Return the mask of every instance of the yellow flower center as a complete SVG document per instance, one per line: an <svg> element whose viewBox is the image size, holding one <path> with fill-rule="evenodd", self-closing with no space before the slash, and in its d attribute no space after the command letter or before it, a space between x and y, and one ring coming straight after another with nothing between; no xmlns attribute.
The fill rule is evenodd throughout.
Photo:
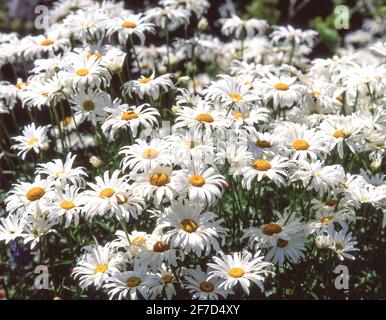
<svg viewBox="0 0 386 320"><path fill-rule="evenodd" d="M205 183L205 178L199 175L192 175L189 179L189 183L195 187L202 187Z"/></svg>
<svg viewBox="0 0 386 320"><path fill-rule="evenodd" d="M123 120L128 121L134 119L136 119L140 116L137 113L129 111L130 112L124 112L121 116L121 120Z"/></svg>
<svg viewBox="0 0 386 320"><path fill-rule="evenodd" d="M168 274L163 276L162 277L162 278L166 284L171 283L173 279L173 276Z"/></svg>
<svg viewBox="0 0 386 320"><path fill-rule="evenodd" d="M142 155L143 155L143 157L147 159L151 159L157 157L158 153L158 151L154 149L150 148L144 151Z"/></svg>
<svg viewBox="0 0 386 320"><path fill-rule="evenodd" d="M263 229L263 233L266 235L272 236L271 235L280 233L282 230L281 226L277 224L273 223L268 223L270 224L265 225Z"/></svg>
<svg viewBox="0 0 386 320"><path fill-rule="evenodd" d="M214 121L213 117L209 114L199 114L196 116L196 120L202 122L206 122L210 123Z"/></svg>
<svg viewBox="0 0 386 320"><path fill-rule="evenodd" d="M102 264L98 265L94 270L94 273L103 273L108 270L108 265L104 264Z"/></svg>
<svg viewBox="0 0 386 320"><path fill-rule="evenodd" d="M84 101L83 105L83 109L87 111L90 111L95 109L95 103L94 105L93 101L89 100L85 101Z"/></svg>
<svg viewBox="0 0 386 320"><path fill-rule="evenodd" d="M281 91L286 91L290 88L289 87L287 84L283 83L278 83L274 85L274 88Z"/></svg>
<svg viewBox="0 0 386 320"><path fill-rule="evenodd" d="M235 119L242 119L240 118L244 119L249 118L249 113L247 112L244 113L240 112L235 112L237 113L233 113L235 114L233 115Z"/></svg>
<svg viewBox="0 0 386 320"><path fill-rule="evenodd" d="M127 281L127 286L130 287L134 287L138 286L141 282L141 279L137 277L130 277Z"/></svg>
<svg viewBox="0 0 386 320"><path fill-rule="evenodd" d="M214 285L210 282L205 281L201 283L200 284L200 289L204 292L212 292L214 289Z"/></svg>
<svg viewBox="0 0 386 320"><path fill-rule="evenodd" d="M117 204L120 205L121 205L127 202L128 200L128 198L124 195L120 194L119 197L117 194L116 196Z"/></svg>
<svg viewBox="0 0 386 320"><path fill-rule="evenodd" d="M280 237L277 241L277 247L282 248L287 246L288 245L288 241L283 239L280 239Z"/></svg>
<svg viewBox="0 0 386 320"><path fill-rule="evenodd" d="M126 21L124 22L120 25L124 28L131 29L136 28L137 24L134 22L130 21Z"/></svg>
<svg viewBox="0 0 386 320"><path fill-rule="evenodd" d="M331 216L327 216L323 217L320 221L322 224L323 222L323 224L328 222L332 220L334 218Z"/></svg>
<svg viewBox="0 0 386 320"><path fill-rule="evenodd" d="M142 84L146 84L153 80L153 78L151 77L145 77L138 80L138 82Z"/></svg>
<svg viewBox="0 0 386 320"><path fill-rule="evenodd" d="M228 275L234 278L239 278L243 276L244 274L244 270L241 268L230 268L228 271Z"/></svg>
<svg viewBox="0 0 386 320"><path fill-rule="evenodd" d="M143 236L138 236L134 238L131 242L133 245L140 246L144 245L146 242L146 238Z"/></svg>
<svg viewBox="0 0 386 320"><path fill-rule="evenodd" d="M257 160L253 162L252 166L255 170L262 171L266 171L270 169L271 169L271 165L269 161L265 160Z"/></svg>
<svg viewBox="0 0 386 320"><path fill-rule="evenodd" d="M170 177L167 175L163 173L154 173L150 178L150 184L154 186L158 186L159 187L164 186L170 182Z"/></svg>
<svg viewBox="0 0 386 320"><path fill-rule="evenodd" d="M70 116L66 116L65 118L64 116L63 122L68 125L72 123L73 122L73 118Z"/></svg>
<svg viewBox="0 0 386 320"><path fill-rule="evenodd" d="M40 42L40 45L44 46L48 46L53 44L55 42L51 39L47 38L43 40Z"/></svg>
<svg viewBox="0 0 386 320"><path fill-rule="evenodd" d="M101 191L100 190L99 196L102 198L109 198L113 196L115 192L115 190L111 188L106 188Z"/></svg>
<svg viewBox="0 0 386 320"><path fill-rule="evenodd" d="M236 93L229 93L229 97L234 101L238 101L242 100L242 96L240 94Z"/></svg>
<svg viewBox="0 0 386 320"><path fill-rule="evenodd" d="M188 148L192 149L199 143L195 143L197 142L193 140L189 140L186 144L187 144Z"/></svg>
<svg viewBox="0 0 386 320"><path fill-rule="evenodd" d="M320 96L321 94L321 92L317 91L312 91L311 94L316 97L316 96Z"/></svg>
<svg viewBox="0 0 386 320"><path fill-rule="evenodd" d="M170 247L168 243L161 241L157 241L153 246L153 251L156 252L160 253L169 250Z"/></svg>
<svg viewBox="0 0 386 320"><path fill-rule="evenodd" d="M304 140L298 139L300 140L294 140L292 143L292 147L296 150L307 150L310 146L308 142Z"/></svg>
<svg viewBox="0 0 386 320"><path fill-rule="evenodd" d="M60 206L61 208L66 210L73 209L75 206L74 202L70 201L64 201L60 203Z"/></svg>
<svg viewBox="0 0 386 320"><path fill-rule="evenodd" d="M337 243L335 244L335 248L339 251L343 250L343 246L341 244Z"/></svg>
<svg viewBox="0 0 386 320"><path fill-rule="evenodd" d="M343 138L345 135L343 130L338 130L334 132L333 135L335 138Z"/></svg>
<svg viewBox="0 0 386 320"><path fill-rule="evenodd" d="M181 230L182 228L185 232L192 233L196 231L198 227L198 225L194 220L190 219L184 219L180 224Z"/></svg>
<svg viewBox="0 0 386 320"><path fill-rule="evenodd" d="M15 86L17 89L21 89L23 87L27 85L27 82L19 82L15 84Z"/></svg>
<svg viewBox="0 0 386 320"><path fill-rule="evenodd" d="M328 200L324 203L328 206L332 207L336 205L337 204L337 200L333 199L330 199Z"/></svg>
<svg viewBox="0 0 386 320"><path fill-rule="evenodd" d="M343 102L344 99L342 95L341 97L340 95L336 97L337 100L341 102Z"/></svg>
<svg viewBox="0 0 386 320"><path fill-rule="evenodd" d="M265 140L258 140L255 142L256 146L257 146L261 148L270 148L271 146L270 142Z"/></svg>
<svg viewBox="0 0 386 320"><path fill-rule="evenodd" d="M30 146L32 146L38 143L39 142L39 138L37 137L33 137L26 143Z"/></svg>
<svg viewBox="0 0 386 320"><path fill-rule="evenodd" d="M76 71L76 75L79 76L85 76L89 74L89 73L88 69L80 69Z"/></svg>
<svg viewBox="0 0 386 320"><path fill-rule="evenodd" d="M43 188L39 187L33 187L27 192L26 197L29 201L35 201L43 197L45 193L45 190Z"/></svg>

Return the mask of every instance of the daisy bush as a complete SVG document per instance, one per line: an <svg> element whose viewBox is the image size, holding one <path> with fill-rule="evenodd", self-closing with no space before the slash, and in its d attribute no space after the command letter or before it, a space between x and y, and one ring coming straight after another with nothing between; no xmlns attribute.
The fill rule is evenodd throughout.
<svg viewBox="0 0 386 320"><path fill-rule="evenodd" d="M355 44L353 33L333 57L321 58L311 54L319 36L316 31L298 29L290 25L276 26L257 18L244 19L220 6L220 20L206 19L208 10L215 10L207 0L161 0L141 9L127 9L124 2L80 0L60 0L49 7L45 29L35 34L21 36L15 33L0 33L0 63L3 79L0 83L0 126L2 206L0 212L0 288L5 290L7 298L84 299L210 299L356 298L381 297L384 293L384 229L386 222L386 185L384 155L386 147L386 41L377 30L368 28L369 41ZM349 286L342 291L336 284L338 266L346 266L350 277ZM39 289L39 270L44 270L48 278L45 289Z"/></svg>

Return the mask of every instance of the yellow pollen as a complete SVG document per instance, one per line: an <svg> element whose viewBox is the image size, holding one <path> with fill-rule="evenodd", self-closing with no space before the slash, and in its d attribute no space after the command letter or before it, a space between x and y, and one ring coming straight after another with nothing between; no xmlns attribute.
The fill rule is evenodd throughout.
<svg viewBox="0 0 386 320"><path fill-rule="evenodd" d="M343 246L341 244L337 243L336 242L335 246L338 251L339 251L343 250Z"/></svg>
<svg viewBox="0 0 386 320"><path fill-rule="evenodd" d="M163 186L164 186L170 182L170 177L167 175L163 173L155 173L150 177L150 181L149 181L151 185L160 187Z"/></svg>
<svg viewBox="0 0 386 320"><path fill-rule="evenodd" d="M274 85L274 88L281 91L286 91L290 88L289 87L287 84L283 83L278 83Z"/></svg>
<svg viewBox="0 0 386 320"><path fill-rule="evenodd" d="M76 71L76 75L79 76L85 76L89 74L89 73L88 69L80 69Z"/></svg>
<svg viewBox="0 0 386 320"><path fill-rule="evenodd" d="M197 145L196 141L192 140L191 140L186 143L189 148L192 149Z"/></svg>
<svg viewBox="0 0 386 320"><path fill-rule="evenodd" d="M198 225L194 220L190 219L184 219L180 224L181 230L182 228L185 232L192 233L196 231L198 227Z"/></svg>
<svg viewBox="0 0 386 320"><path fill-rule="evenodd" d="M261 148L270 148L271 146L270 142L265 140L258 140L255 142L256 146L257 146Z"/></svg>
<svg viewBox="0 0 386 320"><path fill-rule="evenodd" d="M333 199L330 199L325 202L326 205L331 207L336 205L337 204L337 200Z"/></svg>
<svg viewBox="0 0 386 320"><path fill-rule="evenodd" d="M337 96L336 99L341 102L343 102L344 99L343 96Z"/></svg>
<svg viewBox="0 0 386 320"><path fill-rule="evenodd" d="M66 116L65 118L64 116L63 122L68 125L72 123L73 122L73 118L70 116Z"/></svg>
<svg viewBox="0 0 386 320"><path fill-rule="evenodd" d="M17 89L21 89L23 87L27 85L27 82L19 82L15 84L15 86Z"/></svg>
<svg viewBox="0 0 386 320"><path fill-rule="evenodd" d="M101 191L100 190L99 196L102 198L109 198L113 196L115 192L115 190L111 188L106 188Z"/></svg>
<svg viewBox="0 0 386 320"><path fill-rule="evenodd" d="M200 289L204 292L212 292L214 289L214 285L210 282L205 281L201 283L200 284Z"/></svg>
<svg viewBox="0 0 386 320"><path fill-rule="evenodd" d="M95 103L94 105L93 101L89 100L85 101L84 101L83 105L83 109L87 111L91 111L95 109Z"/></svg>
<svg viewBox="0 0 386 320"><path fill-rule="evenodd" d="M35 201L43 197L45 193L45 190L43 188L39 187L33 187L27 192L26 197L29 201Z"/></svg>
<svg viewBox="0 0 386 320"><path fill-rule="evenodd" d="M281 226L277 224L273 223L268 223L270 224L265 225L263 229L263 233L266 235L272 236L271 235L280 233L282 230Z"/></svg>
<svg viewBox="0 0 386 320"><path fill-rule="evenodd" d="M244 119L249 118L249 114L248 112L244 113L240 112L237 112L233 114L234 118L238 119L242 119L240 118Z"/></svg>
<svg viewBox="0 0 386 320"><path fill-rule="evenodd" d="M136 119L140 116L137 113L129 111L130 112L124 112L121 116L121 120L123 120L128 121L134 119Z"/></svg>
<svg viewBox="0 0 386 320"><path fill-rule="evenodd" d="M138 236L134 238L131 242L133 245L140 246L144 245L146 242L146 238L142 236Z"/></svg>
<svg viewBox="0 0 386 320"><path fill-rule="evenodd" d="M338 130L334 132L333 135L335 138L343 138L345 135L343 130Z"/></svg>
<svg viewBox="0 0 386 320"><path fill-rule="evenodd" d="M202 122L206 122L210 123L214 121L213 117L209 114L199 114L196 116L196 120Z"/></svg>
<svg viewBox="0 0 386 320"><path fill-rule="evenodd" d="M205 178L199 175L192 175L189 179L189 183L195 187L202 187L205 183Z"/></svg>
<svg viewBox="0 0 386 320"><path fill-rule="evenodd" d="M304 140L300 140L302 139L298 140L294 140L292 143L292 147L296 150L307 150L310 146L308 142Z"/></svg>
<svg viewBox="0 0 386 320"><path fill-rule="evenodd" d="M53 44L55 42L51 39L47 38L43 40L40 42L40 45L44 46L48 46Z"/></svg>
<svg viewBox="0 0 386 320"><path fill-rule="evenodd" d="M323 224L328 222L334 218L331 216L327 216L323 217L320 221L322 224L323 222Z"/></svg>
<svg viewBox="0 0 386 320"><path fill-rule="evenodd" d="M151 159L157 157L158 155L158 151L154 149L150 148L148 149L147 149L143 152L142 156L147 159Z"/></svg>
<svg viewBox="0 0 386 320"><path fill-rule="evenodd" d="M244 274L244 270L241 268L230 268L228 271L228 275L234 278L239 278L243 276Z"/></svg>
<svg viewBox="0 0 386 320"><path fill-rule="evenodd" d="M138 82L142 84L146 84L153 80L153 78L151 77L145 77L138 80Z"/></svg>
<svg viewBox="0 0 386 320"><path fill-rule="evenodd" d="M30 146L32 146L38 143L39 142L39 138L37 137L33 137L26 143Z"/></svg>
<svg viewBox="0 0 386 320"><path fill-rule="evenodd" d="M173 279L173 276L171 275L167 275L169 274L162 276L162 278L166 284L171 283Z"/></svg>
<svg viewBox="0 0 386 320"><path fill-rule="evenodd" d="M266 171L270 169L271 169L271 165L269 161L265 160L257 160L253 162L252 166L255 170L262 171Z"/></svg>
<svg viewBox="0 0 386 320"><path fill-rule="evenodd" d="M60 207L63 209L68 210L73 209L75 206L74 202L70 201L64 201L60 203Z"/></svg>
<svg viewBox="0 0 386 320"><path fill-rule="evenodd" d="M242 96L240 94L236 93L229 93L229 97L233 100L235 101L239 101L242 100Z"/></svg>
<svg viewBox="0 0 386 320"><path fill-rule="evenodd" d="M137 24L134 22L128 21L123 22L121 25L124 29L125 28L131 29L136 28Z"/></svg>
<svg viewBox="0 0 386 320"><path fill-rule="evenodd" d="M287 246L288 245L288 241L283 239L280 239L280 237L277 241L277 247L282 248Z"/></svg>
<svg viewBox="0 0 386 320"><path fill-rule="evenodd" d="M153 246L153 251L156 252L160 253L169 250L170 247L168 243L161 241L157 241Z"/></svg>
<svg viewBox="0 0 386 320"><path fill-rule="evenodd" d="M98 265L94 270L94 273L103 273L108 270L108 265L104 264L102 264Z"/></svg>
<svg viewBox="0 0 386 320"><path fill-rule="evenodd" d="M137 277L130 277L127 281L127 286L130 287L134 287L138 286L141 282L141 279Z"/></svg>

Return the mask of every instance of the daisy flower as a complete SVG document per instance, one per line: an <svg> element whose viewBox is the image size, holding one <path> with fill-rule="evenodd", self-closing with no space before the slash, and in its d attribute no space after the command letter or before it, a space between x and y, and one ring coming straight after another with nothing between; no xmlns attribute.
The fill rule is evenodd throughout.
<svg viewBox="0 0 386 320"><path fill-rule="evenodd" d="M44 53L45 54L50 57L60 50L64 50L70 47L70 43L69 39L59 37L56 33L51 33L47 35L28 36L24 38L21 42L21 46L24 48L22 54L29 60L42 57Z"/></svg>
<svg viewBox="0 0 386 320"><path fill-rule="evenodd" d="M204 130L208 132L212 132L216 129L222 129L227 128L229 124L225 117L226 113L223 111L214 110L213 106L203 100L199 100L197 106L193 108L189 107L182 107L177 113L177 117L175 120L174 129L183 128L188 128L192 130Z"/></svg>
<svg viewBox="0 0 386 320"><path fill-rule="evenodd" d="M286 183L285 179L288 178L288 173L286 169L291 165L287 158L278 155L273 158L269 160L265 159L253 159L250 164L246 166L239 169L239 172L243 175L242 183L243 187L245 187L250 191L252 184L253 180L257 177L257 181L259 182L266 178L273 181L276 185L285 185Z"/></svg>
<svg viewBox="0 0 386 320"><path fill-rule="evenodd" d="M46 210L39 207L37 204L36 207L31 209L31 213L24 218L26 222L24 228L24 239L23 244L29 244L32 251L40 241L42 237L50 233L55 232L53 226L57 224L57 221L48 218Z"/></svg>
<svg viewBox="0 0 386 320"><path fill-rule="evenodd" d="M109 298L112 299L118 295L118 299L122 300L126 298L130 298L130 300L136 300L140 298L148 299L150 292L150 288L157 283L157 277L153 275L149 275L145 273L145 270L136 268L132 271L126 271L122 272L118 271L112 273L104 287L108 290Z"/></svg>
<svg viewBox="0 0 386 320"><path fill-rule="evenodd" d="M269 101L272 100L274 109L285 107L291 107L297 102L301 101L305 91L306 87L295 83L297 78L293 77L288 77L284 76L278 77L270 74L265 78L261 79L259 87L262 91L265 101Z"/></svg>
<svg viewBox="0 0 386 320"><path fill-rule="evenodd" d="M245 125L250 127L254 127L257 124L268 122L269 118L269 109L260 107L259 108L251 109L250 111L246 112L235 112L228 115L228 116L231 121L233 127L237 129L244 126Z"/></svg>
<svg viewBox="0 0 386 320"><path fill-rule="evenodd" d="M163 201L167 200L171 201L174 199L175 195L173 180L173 171L171 167L163 166L158 166L146 172L133 174L130 178L134 181L132 187L143 198L147 197L148 199L153 198L154 200L154 204L158 207Z"/></svg>
<svg viewBox="0 0 386 320"><path fill-rule="evenodd" d="M106 19L103 24L107 31L107 34L110 36L115 33L119 34L118 35L119 44L126 45L127 39L134 36L138 37L142 45L144 44L145 40L145 32L154 33L154 24L146 22L147 18L142 16L142 14L130 14L130 15L118 17L115 17L111 19Z"/></svg>
<svg viewBox="0 0 386 320"><path fill-rule="evenodd" d="M207 98L224 106L228 113L231 109L235 112L239 111L244 112L249 111L248 107L253 103L251 102L256 102L260 100L260 97L251 90L250 86L245 84L246 80L241 77L233 77L226 75L220 75L220 81L212 82L210 86L202 92Z"/></svg>
<svg viewBox="0 0 386 320"><path fill-rule="evenodd" d="M171 246L169 242L165 238L164 233L161 226L157 226L138 252L136 256L139 265L150 268L153 272L157 272L158 269L161 268L164 263L170 266L176 267L178 260L184 260L184 254Z"/></svg>
<svg viewBox="0 0 386 320"><path fill-rule="evenodd" d="M96 127L97 122L101 122L106 118L107 114L104 107L111 105L111 97L105 92L81 86L74 91L74 93L68 100L74 113L75 123L80 124L87 120L92 121L90 122Z"/></svg>
<svg viewBox="0 0 386 320"><path fill-rule="evenodd" d="M274 26L274 30L271 34L272 41L275 45L280 42L283 46L291 46L293 42L297 47L303 42L305 42L311 47L317 35L317 32L312 30L306 30L296 29L289 25L287 26Z"/></svg>
<svg viewBox="0 0 386 320"><path fill-rule="evenodd" d="M263 34L268 27L267 21L253 18L247 20L243 20L239 17L235 15L231 17L223 20L223 24L221 30L224 35L229 36L234 33L236 38L239 39L244 37L249 38L254 37L256 33L259 34Z"/></svg>
<svg viewBox="0 0 386 320"><path fill-rule="evenodd" d="M40 203L44 202L48 193L52 190L52 181L41 179L41 175L37 175L32 183L26 182L20 182L20 184L15 184L12 189L7 195L5 202L7 211L12 213L20 209L27 211L35 207Z"/></svg>
<svg viewBox="0 0 386 320"><path fill-rule="evenodd" d="M82 194L87 200L85 203L84 212L89 216L99 215L102 216L109 212L113 212L118 209L118 205L128 201L125 195L128 190L127 177L125 176L118 178L121 172L115 169L110 178L109 171L105 171L102 177L95 177L96 183L88 183L88 185L93 190L85 190ZM137 206L133 208L135 215L138 208Z"/></svg>
<svg viewBox="0 0 386 320"><path fill-rule="evenodd" d="M32 150L36 153L40 153L41 150L45 150L48 148L49 140L47 136L48 130L50 125L46 126L42 126L36 127L35 123L31 123L23 128L22 135L11 138L19 143L12 145L12 149L18 150L18 155L24 160L28 151Z"/></svg>
<svg viewBox="0 0 386 320"><path fill-rule="evenodd" d="M315 162L318 158L323 159L325 155L329 153L330 147L330 138L323 133L314 129L309 129L303 125L295 124L288 127L284 127L277 128L277 132L286 144L288 152L292 159L297 160L305 160L310 159Z"/></svg>
<svg viewBox="0 0 386 320"><path fill-rule="evenodd" d="M347 228L343 228L338 232L331 227L328 232L328 237L330 238L331 244L330 248L337 254L338 258L342 261L345 259L355 260L355 257L349 252L358 251L360 250L355 247L358 242L353 240L351 232L348 232Z"/></svg>
<svg viewBox="0 0 386 320"><path fill-rule="evenodd" d="M111 246L115 248L120 248L125 249L129 256L133 257L137 255L138 253L146 248L147 241L149 240L150 235L145 232L134 230L128 234L122 230L117 230L115 233L116 238L111 242Z"/></svg>
<svg viewBox="0 0 386 320"><path fill-rule="evenodd" d="M164 237L166 242L170 243L171 246L175 248L180 248L186 253L194 252L199 258L202 254L207 255L211 252L212 248L216 251L220 250L218 238L222 238L225 232L224 228L219 225L223 222L223 219L218 219L217 215L211 212L201 213L202 208L198 206L193 206L179 202L175 202L170 207L165 209L165 214L158 219L158 228L173 228L170 230L165 232Z"/></svg>
<svg viewBox="0 0 386 320"><path fill-rule="evenodd" d="M171 165L171 156L169 147L169 143L166 142L160 139L153 139L148 143L142 139L136 139L135 142L137 143L130 146L124 147L119 151L119 154L123 154L124 156L121 163L122 169L124 172L128 167L132 173L136 173L141 170L146 172L153 169L159 165Z"/></svg>
<svg viewBox="0 0 386 320"><path fill-rule="evenodd" d="M187 289L192 296L193 299L204 300L218 300L220 297L225 299L229 294L233 294L233 290L225 290L220 288L221 280L214 278L208 281L209 274L202 271L201 267L198 264L195 269L190 269L186 270L186 274L184 277L184 288Z"/></svg>
<svg viewBox="0 0 386 320"><path fill-rule="evenodd" d="M210 4L208 0L160 0L159 4L165 7L170 7L174 9L183 8L187 9L186 10L194 12L199 19L207 10L210 6Z"/></svg>
<svg viewBox="0 0 386 320"><path fill-rule="evenodd" d="M214 202L216 199L221 197L223 186L227 185L227 184L222 175L218 174L213 167L206 167L203 165L190 162L185 168L176 173L174 182L176 190L182 198L186 194L191 203L199 203L201 204Z"/></svg>
<svg viewBox="0 0 386 320"><path fill-rule="evenodd" d="M220 257L216 256L212 258L215 263L209 263L207 264L210 269L208 280L215 278L219 278L221 281L219 285L220 289L228 290L233 289L236 285L240 284L246 294L249 295L250 291L251 282L255 283L263 292L264 290L263 285L264 279L270 274L274 274L271 270L273 265L271 263L263 261L263 256L260 255L261 251L257 251L253 256L250 252L245 251L239 252L234 252L233 254L227 255L220 251Z"/></svg>
<svg viewBox="0 0 386 320"><path fill-rule="evenodd" d="M23 237L25 236L24 232L25 220L19 215L21 214L10 214L6 217L2 218L0 218L0 241L5 241L5 244L7 244L12 241L13 241L18 238Z"/></svg>
<svg viewBox="0 0 386 320"><path fill-rule="evenodd" d="M142 76L139 79L130 81L123 85L123 91L131 97L133 92L142 99L145 95L153 98L154 99L158 99L160 95L161 90L167 92L174 87L172 80L171 81L172 74L166 74L156 77L154 71L153 74L148 77Z"/></svg>
<svg viewBox="0 0 386 320"><path fill-rule="evenodd" d="M142 126L147 129L152 128L158 124L158 120L157 119L160 115L157 109L153 108L148 104L143 104L137 107L135 106L131 106L125 104L121 105L116 108L107 109L106 112L111 113L102 125L102 129L105 134L109 133L110 137L113 138L117 130L122 129L130 129L133 136L136 138L139 127Z"/></svg>
<svg viewBox="0 0 386 320"><path fill-rule="evenodd" d="M80 285L82 289L85 289L91 285L95 286L98 290L110 277L113 272L119 272L118 268L122 262L121 257L112 251L110 244L103 246L97 244L95 245L87 246L83 248L84 252L77 262L77 266L73 269L72 276L80 279Z"/></svg>
<svg viewBox="0 0 386 320"><path fill-rule="evenodd" d="M64 189L60 188L56 188L52 195L48 195L49 201L48 199L47 209L49 213L49 219L55 220L63 218L64 222L64 228L68 228L73 220L75 225L79 225L79 214L81 213L83 202L82 196L79 193L79 189L75 186L65 185Z"/></svg>
<svg viewBox="0 0 386 320"><path fill-rule="evenodd" d="M246 128L247 132L248 142L248 150L252 152L256 157L267 157L271 158L278 154L283 148L281 143L280 138L273 134L268 132L259 132L253 127Z"/></svg>
<svg viewBox="0 0 386 320"><path fill-rule="evenodd" d="M176 291L175 284L179 284L179 281L176 280L174 274L170 268L165 265L162 265L162 266L156 274L158 278L157 284L153 285L150 290L151 291L151 295L150 299L154 300L155 299L159 298L161 296L165 295L167 300L171 300L176 294Z"/></svg>
<svg viewBox="0 0 386 320"><path fill-rule="evenodd" d="M80 57L68 56L63 58L64 64L63 66L64 70L58 73L59 78L65 83L75 88L79 86L89 86L93 87L108 86L111 80L111 76L108 70L102 65L101 61L94 55L89 57L85 57L79 56Z"/></svg>
<svg viewBox="0 0 386 320"><path fill-rule="evenodd" d="M85 172L85 168L81 167L77 167L73 168L73 166L76 156L71 153L68 153L64 162L60 159L56 159L51 162L46 163L42 164L38 164L35 174L42 175L47 175L47 179L53 181L58 182L64 185L68 182L81 186L85 185L85 181L83 177L87 177L87 173Z"/></svg>
<svg viewBox="0 0 386 320"><path fill-rule="evenodd" d="M168 7L159 7L151 8L146 11L146 17L148 21L153 22L157 26L164 29L167 25L168 30L173 31L177 28L182 25L188 25L190 18L190 12L182 8L175 8L166 6Z"/></svg>

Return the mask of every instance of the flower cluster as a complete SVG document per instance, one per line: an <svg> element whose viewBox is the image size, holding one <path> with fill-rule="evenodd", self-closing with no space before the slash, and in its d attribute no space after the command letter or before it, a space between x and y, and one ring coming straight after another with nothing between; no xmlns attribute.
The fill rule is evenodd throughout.
<svg viewBox="0 0 386 320"><path fill-rule="evenodd" d="M225 42L206 32L209 0L160 0L158 6L139 12L126 9L124 3L64 0L55 3L49 12L49 24L42 35L21 37L0 33L0 66L26 62L28 76L0 84L0 116L9 116L18 128L16 113L28 113L31 123L22 128L19 135L9 137L11 152L32 165L30 172L23 171L5 198L7 216L0 218L0 240L8 244L17 242L41 253L54 244L46 239L59 238L70 251L74 267L70 276L84 290L94 289L113 299L171 299L182 296L189 299L249 298L257 290L264 293L264 284L273 287L275 274L290 272L293 266L313 256L334 260L353 259L359 243L352 238L358 225L366 228L365 218L376 213L379 230L386 224L386 179L381 169L386 145L386 64L386 43L378 42L369 48L355 50L349 45L333 58L309 60L318 33L289 26L271 26L263 19L243 20L236 15L220 18L221 32L231 41ZM215 65L218 75L213 75L198 67ZM173 36L180 29L185 36ZM97 233L102 224L104 233ZM50 120L42 121L44 113Z"/></svg>

